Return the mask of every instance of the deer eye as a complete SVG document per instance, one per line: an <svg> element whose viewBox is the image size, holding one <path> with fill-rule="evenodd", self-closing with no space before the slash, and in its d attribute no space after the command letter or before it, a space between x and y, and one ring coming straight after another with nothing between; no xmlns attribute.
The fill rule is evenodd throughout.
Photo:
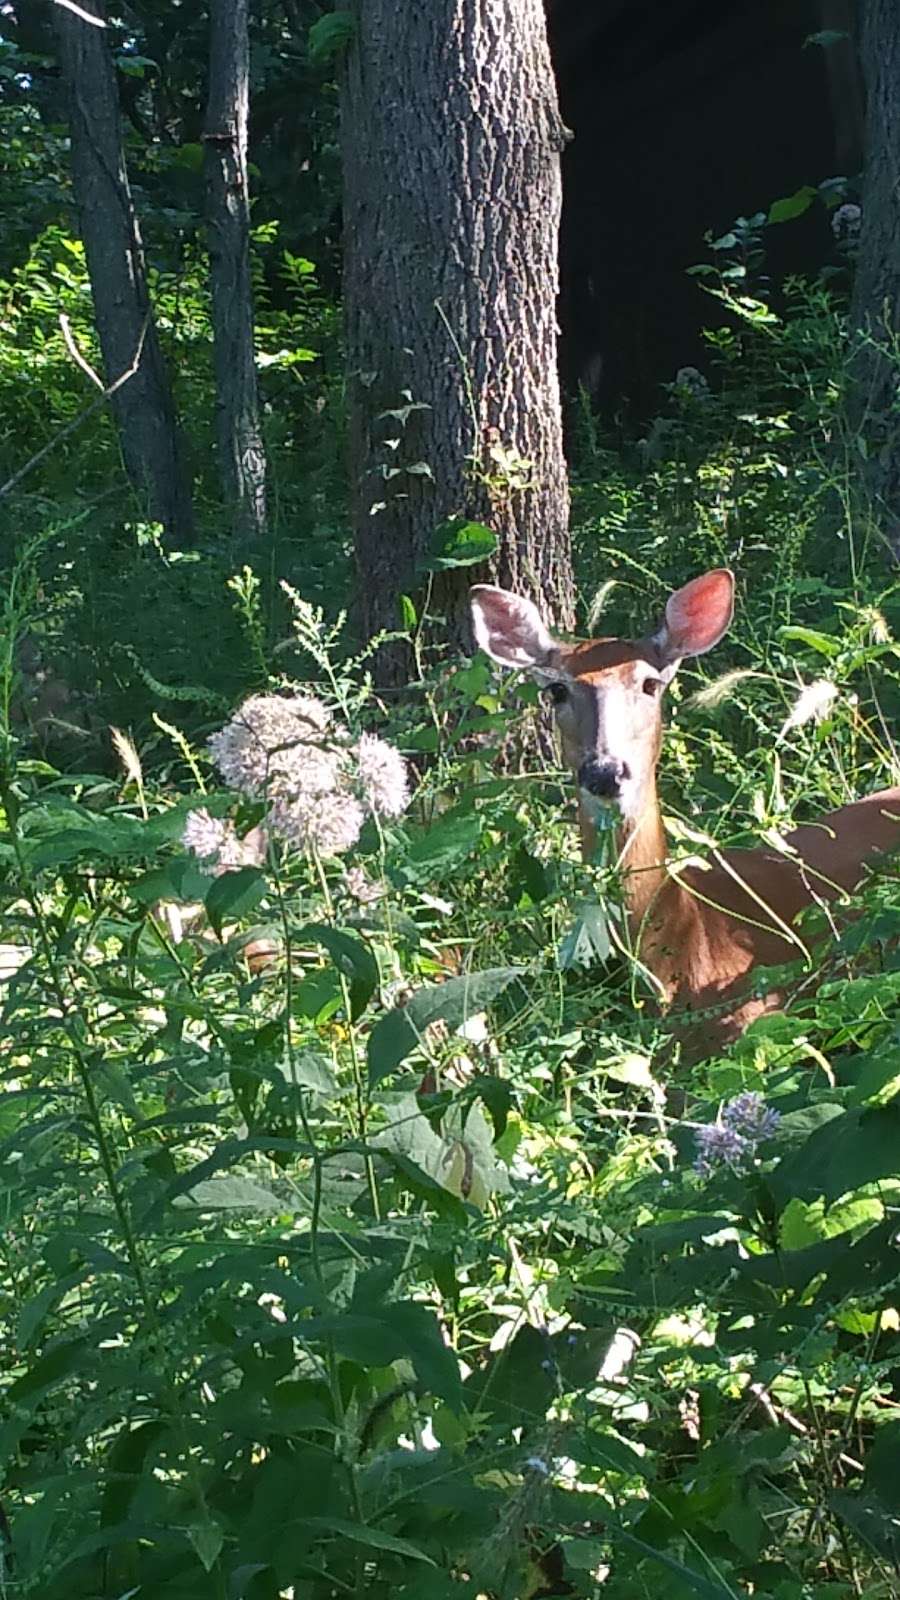
<svg viewBox="0 0 900 1600"><path fill-rule="evenodd" d="M566 684L560 681L556 681L549 684L547 687L546 693L555 705L560 705L568 700L569 696L569 690Z"/></svg>
<svg viewBox="0 0 900 1600"><path fill-rule="evenodd" d="M642 692L646 695L653 697L658 696L662 689L663 685L661 678L648 677L643 680L642 687Z"/></svg>

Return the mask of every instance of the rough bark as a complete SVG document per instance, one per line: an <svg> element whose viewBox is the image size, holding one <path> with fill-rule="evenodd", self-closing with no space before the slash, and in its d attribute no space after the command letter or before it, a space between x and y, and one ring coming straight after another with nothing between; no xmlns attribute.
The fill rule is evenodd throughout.
<svg viewBox="0 0 900 1600"><path fill-rule="evenodd" d="M133 364L140 349L141 358L135 374L116 391L110 402L118 430L125 468L151 519L162 524L168 534L182 541L190 535L192 521L189 488L180 453L173 401L149 303L141 236L131 196L123 150L116 78L105 27L96 27L62 6L53 6L60 64L68 95L73 187L92 291L95 317L107 381L111 385ZM105 23L103 0L82 0L82 8Z"/></svg>
<svg viewBox="0 0 900 1600"><path fill-rule="evenodd" d="M900 558L900 408L896 399L900 372L900 17L896 0L861 0L860 52L866 91L866 155L862 195L862 217L852 314L856 342L852 368L855 420L867 443L866 485L873 504L874 520L884 534L895 557Z"/></svg>
<svg viewBox="0 0 900 1600"><path fill-rule="evenodd" d="M488 578L528 594L564 629L572 624L573 597L556 347L557 245L561 198L560 155L565 141L548 49L542 0L428 0L428 5L364 0L348 52L342 93L346 314L353 513L361 622L367 636L398 623L398 595L421 591L421 563L436 527L455 515L489 523L499 537L499 551L488 567L458 569L436 577L431 609L445 612L450 648L471 646L466 595L469 581ZM388 676L401 670L395 656Z"/></svg>
<svg viewBox="0 0 900 1600"><path fill-rule="evenodd" d="M257 375L255 361L252 283L250 265L250 218L247 158L249 86L249 49L246 0L211 0L209 87L204 137L216 397L216 431L221 485L225 501L233 507L238 531L261 536L266 527L266 460L259 420Z"/></svg>

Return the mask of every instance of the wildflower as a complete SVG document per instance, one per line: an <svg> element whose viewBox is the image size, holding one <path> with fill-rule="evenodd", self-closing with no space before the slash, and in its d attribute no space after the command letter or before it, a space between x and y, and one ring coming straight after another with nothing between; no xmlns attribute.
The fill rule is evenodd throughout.
<svg viewBox="0 0 900 1600"><path fill-rule="evenodd" d="M696 399L703 399L708 397L710 393L709 385L704 375L695 366L686 366L679 369L676 373L674 382L676 387L688 392Z"/></svg>
<svg viewBox="0 0 900 1600"><path fill-rule="evenodd" d="M269 804L264 826L287 843L325 858L345 853L357 843L367 811L383 817L398 817L409 803L407 769L403 758L391 745L373 735L363 734L352 750L346 730L335 724L328 708L313 696L256 695L247 700L208 745L224 781L248 797L265 796ZM194 836L223 869L246 862L247 844L223 832L210 832L211 818L202 829L195 823ZM377 897L368 890L358 899Z"/></svg>
<svg viewBox="0 0 900 1600"><path fill-rule="evenodd" d="M186 819L182 837L183 846L202 861L212 860L218 856L227 836L227 824L220 819L212 817L207 808L200 808L189 813Z"/></svg>
<svg viewBox="0 0 900 1600"><path fill-rule="evenodd" d="M740 1136L756 1145L772 1137L780 1124L780 1113L766 1105L764 1097L759 1092L747 1091L735 1097L724 1108L721 1121Z"/></svg>
<svg viewBox="0 0 900 1600"><path fill-rule="evenodd" d="M788 730L799 727L811 721L820 722L827 715L838 695L838 687L827 679L818 679L812 683L804 686L780 731L779 738L783 737Z"/></svg>
<svg viewBox="0 0 900 1600"><path fill-rule="evenodd" d="M260 866L265 858L267 838L264 828L256 827L242 839L238 835L232 821L213 818L205 807L188 813L182 836L183 845L198 858L208 872L215 876L247 866Z"/></svg>
<svg viewBox="0 0 900 1600"><path fill-rule="evenodd" d="M210 738L209 747L220 773L229 786L248 796L289 791L311 794L328 794L337 787L347 755L329 737L332 719L329 710L313 696L282 697L273 695L259 695L248 698L221 731Z"/></svg>
<svg viewBox="0 0 900 1600"><path fill-rule="evenodd" d="M397 750L385 741L373 735L363 733L356 746L355 751L357 777L367 807L377 816L392 818L400 816L407 807L410 799L406 763Z"/></svg>
<svg viewBox="0 0 900 1600"><path fill-rule="evenodd" d="M355 866L345 870L343 878L343 885L345 892L362 905L373 903L382 897L384 891L381 885L370 878L363 867Z"/></svg>
<svg viewBox="0 0 900 1600"><path fill-rule="evenodd" d="M709 1177L716 1166L727 1165L734 1172L744 1171L755 1151L753 1143L724 1123L718 1122L697 1130L696 1139L698 1154L694 1164L695 1170L700 1176Z"/></svg>
<svg viewBox="0 0 900 1600"><path fill-rule="evenodd" d="M696 1139L698 1150L695 1169L702 1177L709 1177L716 1165L727 1165L735 1172L743 1172L756 1156L759 1145L774 1135L780 1123L780 1114L766 1105L764 1097L759 1092L747 1091L735 1097L725 1105L716 1123L697 1130Z"/></svg>
<svg viewBox="0 0 900 1600"><path fill-rule="evenodd" d="M303 792L291 795L279 794L274 801L268 815L268 824L274 832L288 843L324 858L345 853L357 843L364 821L364 814L358 800L342 791L335 791L329 794L314 794Z"/></svg>
<svg viewBox="0 0 900 1600"><path fill-rule="evenodd" d="M860 205L850 202L846 202L836 208L831 217L831 228L836 240L840 243L851 245L857 243L861 227L862 211Z"/></svg>

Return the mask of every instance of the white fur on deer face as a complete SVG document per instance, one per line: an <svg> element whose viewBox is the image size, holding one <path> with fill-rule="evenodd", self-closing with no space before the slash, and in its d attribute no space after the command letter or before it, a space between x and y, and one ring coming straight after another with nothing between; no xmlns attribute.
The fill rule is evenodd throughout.
<svg viewBox="0 0 900 1600"><path fill-rule="evenodd" d="M554 705L564 756L576 779L583 808L589 817L596 818L604 808L614 807L625 822L636 824L655 788L655 772L660 750L662 694L684 655L703 653L717 642L730 624L733 606L733 580L729 572L718 569L685 585L668 598L664 623L653 636L637 641L599 639L568 645L554 641L532 601L491 586L477 585L471 593L474 630L478 644L495 660L508 667L526 668L543 684Z"/></svg>

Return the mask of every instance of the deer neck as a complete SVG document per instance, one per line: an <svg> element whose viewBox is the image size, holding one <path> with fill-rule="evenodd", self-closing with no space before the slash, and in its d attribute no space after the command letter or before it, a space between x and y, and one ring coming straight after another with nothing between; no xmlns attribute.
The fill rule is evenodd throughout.
<svg viewBox="0 0 900 1600"><path fill-rule="evenodd" d="M616 831L617 859L621 876L623 898L633 937L641 934L647 917L664 886L674 884L666 869L667 843L655 784L651 783L634 815L620 821ZM597 840L597 827L579 799L579 817L583 854L586 861L593 855Z"/></svg>

